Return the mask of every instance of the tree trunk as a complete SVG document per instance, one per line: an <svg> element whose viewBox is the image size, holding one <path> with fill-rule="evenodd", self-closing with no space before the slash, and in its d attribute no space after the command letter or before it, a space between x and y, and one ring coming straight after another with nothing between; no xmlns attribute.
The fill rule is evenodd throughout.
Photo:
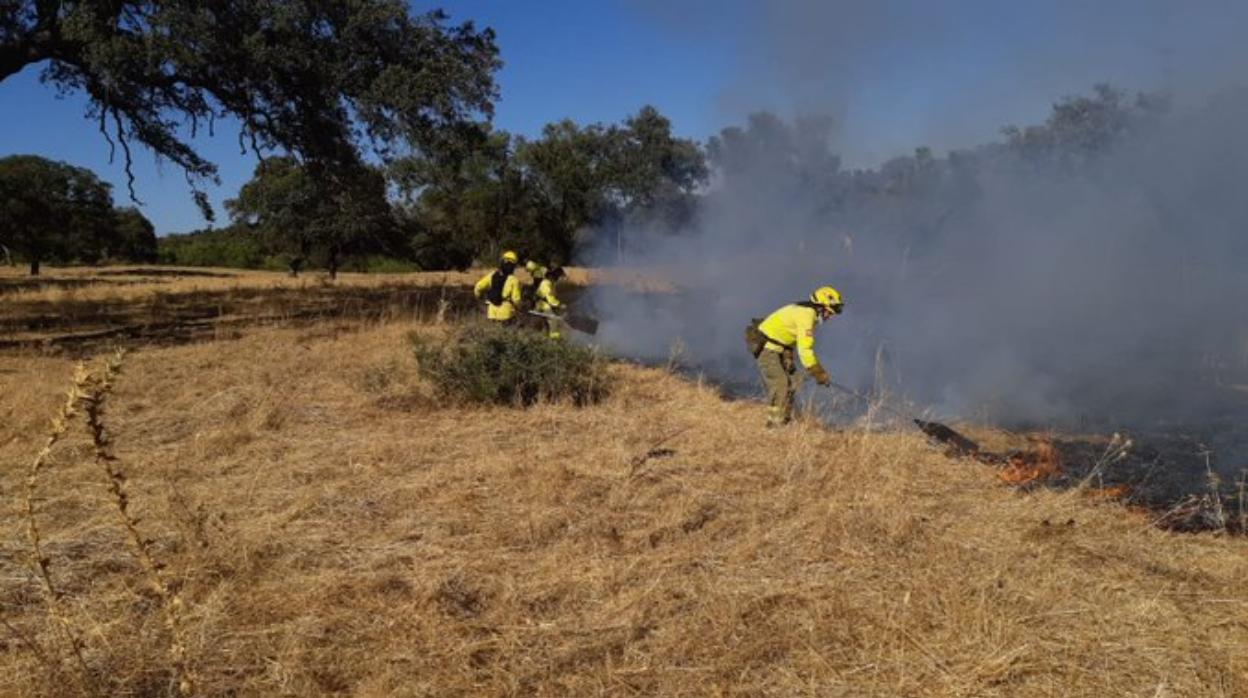
<svg viewBox="0 0 1248 698"><path fill-rule="evenodd" d="M40 276L40 260L36 259L32 259L30 263L30 276Z"/></svg>
<svg viewBox="0 0 1248 698"><path fill-rule="evenodd" d="M338 268L338 253L337 249L331 249L329 253L328 265L329 275L331 280L336 280Z"/></svg>

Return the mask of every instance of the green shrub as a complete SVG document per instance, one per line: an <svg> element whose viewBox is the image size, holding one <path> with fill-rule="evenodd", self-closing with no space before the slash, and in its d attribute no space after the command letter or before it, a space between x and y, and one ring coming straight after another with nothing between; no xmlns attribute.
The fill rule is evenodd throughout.
<svg viewBox="0 0 1248 698"><path fill-rule="evenodd" d="M490 323L473 323L455 331L444 341L432 341L415 334L411 336L421 374L433 383L442 398L460 402L529 405L539 401L569 400L578 406L600 401L608 392L610 382L605 358L596 350L572 343L550 339L543 333L527 329L500 327Z"/></svg>
<svg viewBox="0 0 1248 698"><path fill-rule="evenodd" d="M394 257L373 254L360 257L349 258L342 267L347 271L373 273L408 273L420 271L420 266L414 262Z"/></svg>
<svg viewBox="0 0 1248 698"><path fill-rule="evenodd" d="M265 260L265 252L258 236L244 229L232 228L210 229L183 234L167 235L157 240L157 256L160 263L182 266L210 266L253 269L261 268Z"/></svg>

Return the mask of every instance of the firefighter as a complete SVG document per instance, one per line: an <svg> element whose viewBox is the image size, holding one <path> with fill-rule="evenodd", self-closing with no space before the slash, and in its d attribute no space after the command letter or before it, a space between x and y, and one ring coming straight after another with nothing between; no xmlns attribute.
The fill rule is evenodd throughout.
<svg viewBox="0 0 1248 698"><path fill-rule="evenodd" d="M528 258L524 265L525 270L529 273L531 283L521 285L521 289L523 301L526 308L531 308L536 306L537 302L537 291L541 283L548 271L548 267L539 263L532 258Z"/></svg>
<svg viewBox="0 0 1248 698"><path fill-rule="evenodd" d="M793 400L800 380L795 378L797 360L819 385L828 386L831 381L828 372L823 368L814 352L816 325L842 312L843 304L840 293L830 286L823 286L813 292L808 301L794 303L781 307L756 325L757 343L753 349L767 389L769 407L767 427L778 427L791 421Z"/></svg>
<svg viewBox="0 0 1248 698"><path fill-rule="evenodd" d="M532 278L534 285L539 284L545 276L548 270L547 266L542 265L533 259L529 259L525 264L525 268Z"/></svg>
<svg viewBox="0 0 1248 698"><path fill-rule="evenodd" d="M551 315L560 315L563 311L563 305L556 295L556 284L565 274L564 270L556 265L546 270L536 292L537 300L537 311ZM548 336L553 339L562 339L563 320L549 316L546 321Z"/></svg>
<svg viewBox="0 0 1248 698"><path fill-rule="evenodd" d="M514 276L519 257L514 251L505 251L501 256L499 268L484 276L474 286L474 296L480 299L484 297L487 302L487 316L489 320L509 325L516 317L521 301L520 281Z"/></svg>

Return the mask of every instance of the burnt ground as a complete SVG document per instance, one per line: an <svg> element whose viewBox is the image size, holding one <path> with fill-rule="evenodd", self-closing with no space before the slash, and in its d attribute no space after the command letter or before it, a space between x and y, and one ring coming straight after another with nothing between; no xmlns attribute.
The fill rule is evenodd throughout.
<svg viewBox="0 0 1248 698"><path fill-rule="evenodd" d="M187 278L199 279L208 278L217 279L238 278L239 274L225 271L176 268L142 267L91 269L90 274L68 275L45 274L37 276L20 276L0 275L0 294L21 291L68 290L97 286L121 287L148 284L154 281L170 281Z"/></svg>
<svg viewBox="0 0 1248 698"><path fill-rule="evenodd" d="M179 268L151 267L129 267L121 269L103 269L95 272L95 276L107 277L112 276L135 276L185 278L238 278L238 274L230 272L210 270Z"/></svg>
<svg viewBox="0 0 1248 698"><path fill-rule="evenodd" d="M1209 385L1210 403L1222 417L1207 420L1121 427L1052 428L1034 424L1001 426L949 421L953 433L929 440L952 457L970 457L1000 468L1003 481L1024 491L1040 488L1063 490L1081 489L1093 496L1120 501L1148 516L1160 527L1177 531L1221 531L1248 533L1248 392ZM741 371L718 373L700 367L676 365L677 370L693 378L731 377L715 381L725 399L753 399L762 394L758 378L743 378ZM829 424L861 428L868 412L859 399L835 394L822 396L818 411ZM919 406L895 404L880 406L877 402L866 425L870 428L908 429L914 426L901 414L923 415ZM959 437L970 439L971 447L957 445Z"/></svg>
<svg viewBox="0 0 1248 698"><path fill-rule="evenodd" d="M0 317L0 353L22 353L31 351L88 355L116 346L165 345L234 338L245 328L260 325L305 325L331 320L373 321L397 317L431 317L440 313L449 319L481 312L469 285L417 286L398 282L371 286L327 283L313 287L248 287L144 294L136 298L83 299L71 297L53 300L34 300L11 305ZM569 302L576 298L580 289L571 286L560 293ZM535 327L542 321L532 318Z"/></svg>
<svg viewBox="0 0 1248 698"><path fill-rule="evenodd" d="M0 352L30 351L89 354L111 346L137 344L174 344L226 338L246 327L255 325L300 324L339 318L365 320L406 315L434 315L443 305L449 317L477 309L469 287L356 286L327 284L319 287L295 288L243 288L162 294L157 292L137 299L73 299L22 303L21 308L0 317Z"/></svg>
<svg viewBox="0 0 1248 698"><path fill-rule="evenodd" d="M1114 493L1125 502L1144 508L1155 515L1158 525L1177 530L1229 530L1244 533L1248 519L1248 494L1244 480L1248 474L1248 421L1229 419L1201 424L1125 430L1116 441L1111 437L1059 437L1053 440L1062 460L1062 473L1044 484L1051 487L1070 487L1084 484Z"/></svg>
<svg viewBox="0 0 1248 698"><path fill-rule="evenodd" d="M1159 527L1179 531L1207 531L1248 533L1248 420L1228 417L1193 424L1137 427L1106 434L1078 434L1049 431L987 433L983 427L967 427L966 433L985 437L982 442L964 438L957 432L947 433L925 428L932 441L952 457L966 457L1001 468L1000 480L1024 491L1041 488L1064 490L1078 489L1093 497L1118 500L1149 516Z"/></svg>

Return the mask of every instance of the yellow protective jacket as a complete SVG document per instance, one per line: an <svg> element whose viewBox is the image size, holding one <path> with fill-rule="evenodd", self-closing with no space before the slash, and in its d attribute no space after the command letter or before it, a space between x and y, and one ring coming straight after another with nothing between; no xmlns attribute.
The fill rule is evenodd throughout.
<svg viewBox="0 0 1248 698"><path fill-rule="evenodd" d="M538 286L536 294L538 299L537 308L540 312L555 313L562 309L562 304L555 294L555 284L548 278L543 278Z"/></svg>
<svg viewBox="0 0 1248 698"><path fill-rule="evenodd" d="M508 275L504 283L502 293L502 303L496 305L487 301L487 318L496 321L504 321L512 319L518 310L521 300L521 288L520 283L514 275ZM492 271L481 278L474 287L474 296L480 299L487 294L491 286L494 272Z"/></svg>
<svg viewBox="0 0 1248 698"><path fill-rule="evenodd" d="M818 314L815 308L801 304L789 304L775 311L760 323L759 328L769 339L763 349L782 353L786 349L795 349L802 365L808 370L820 364L814 352L814 330L818 320Z"/></svg>

